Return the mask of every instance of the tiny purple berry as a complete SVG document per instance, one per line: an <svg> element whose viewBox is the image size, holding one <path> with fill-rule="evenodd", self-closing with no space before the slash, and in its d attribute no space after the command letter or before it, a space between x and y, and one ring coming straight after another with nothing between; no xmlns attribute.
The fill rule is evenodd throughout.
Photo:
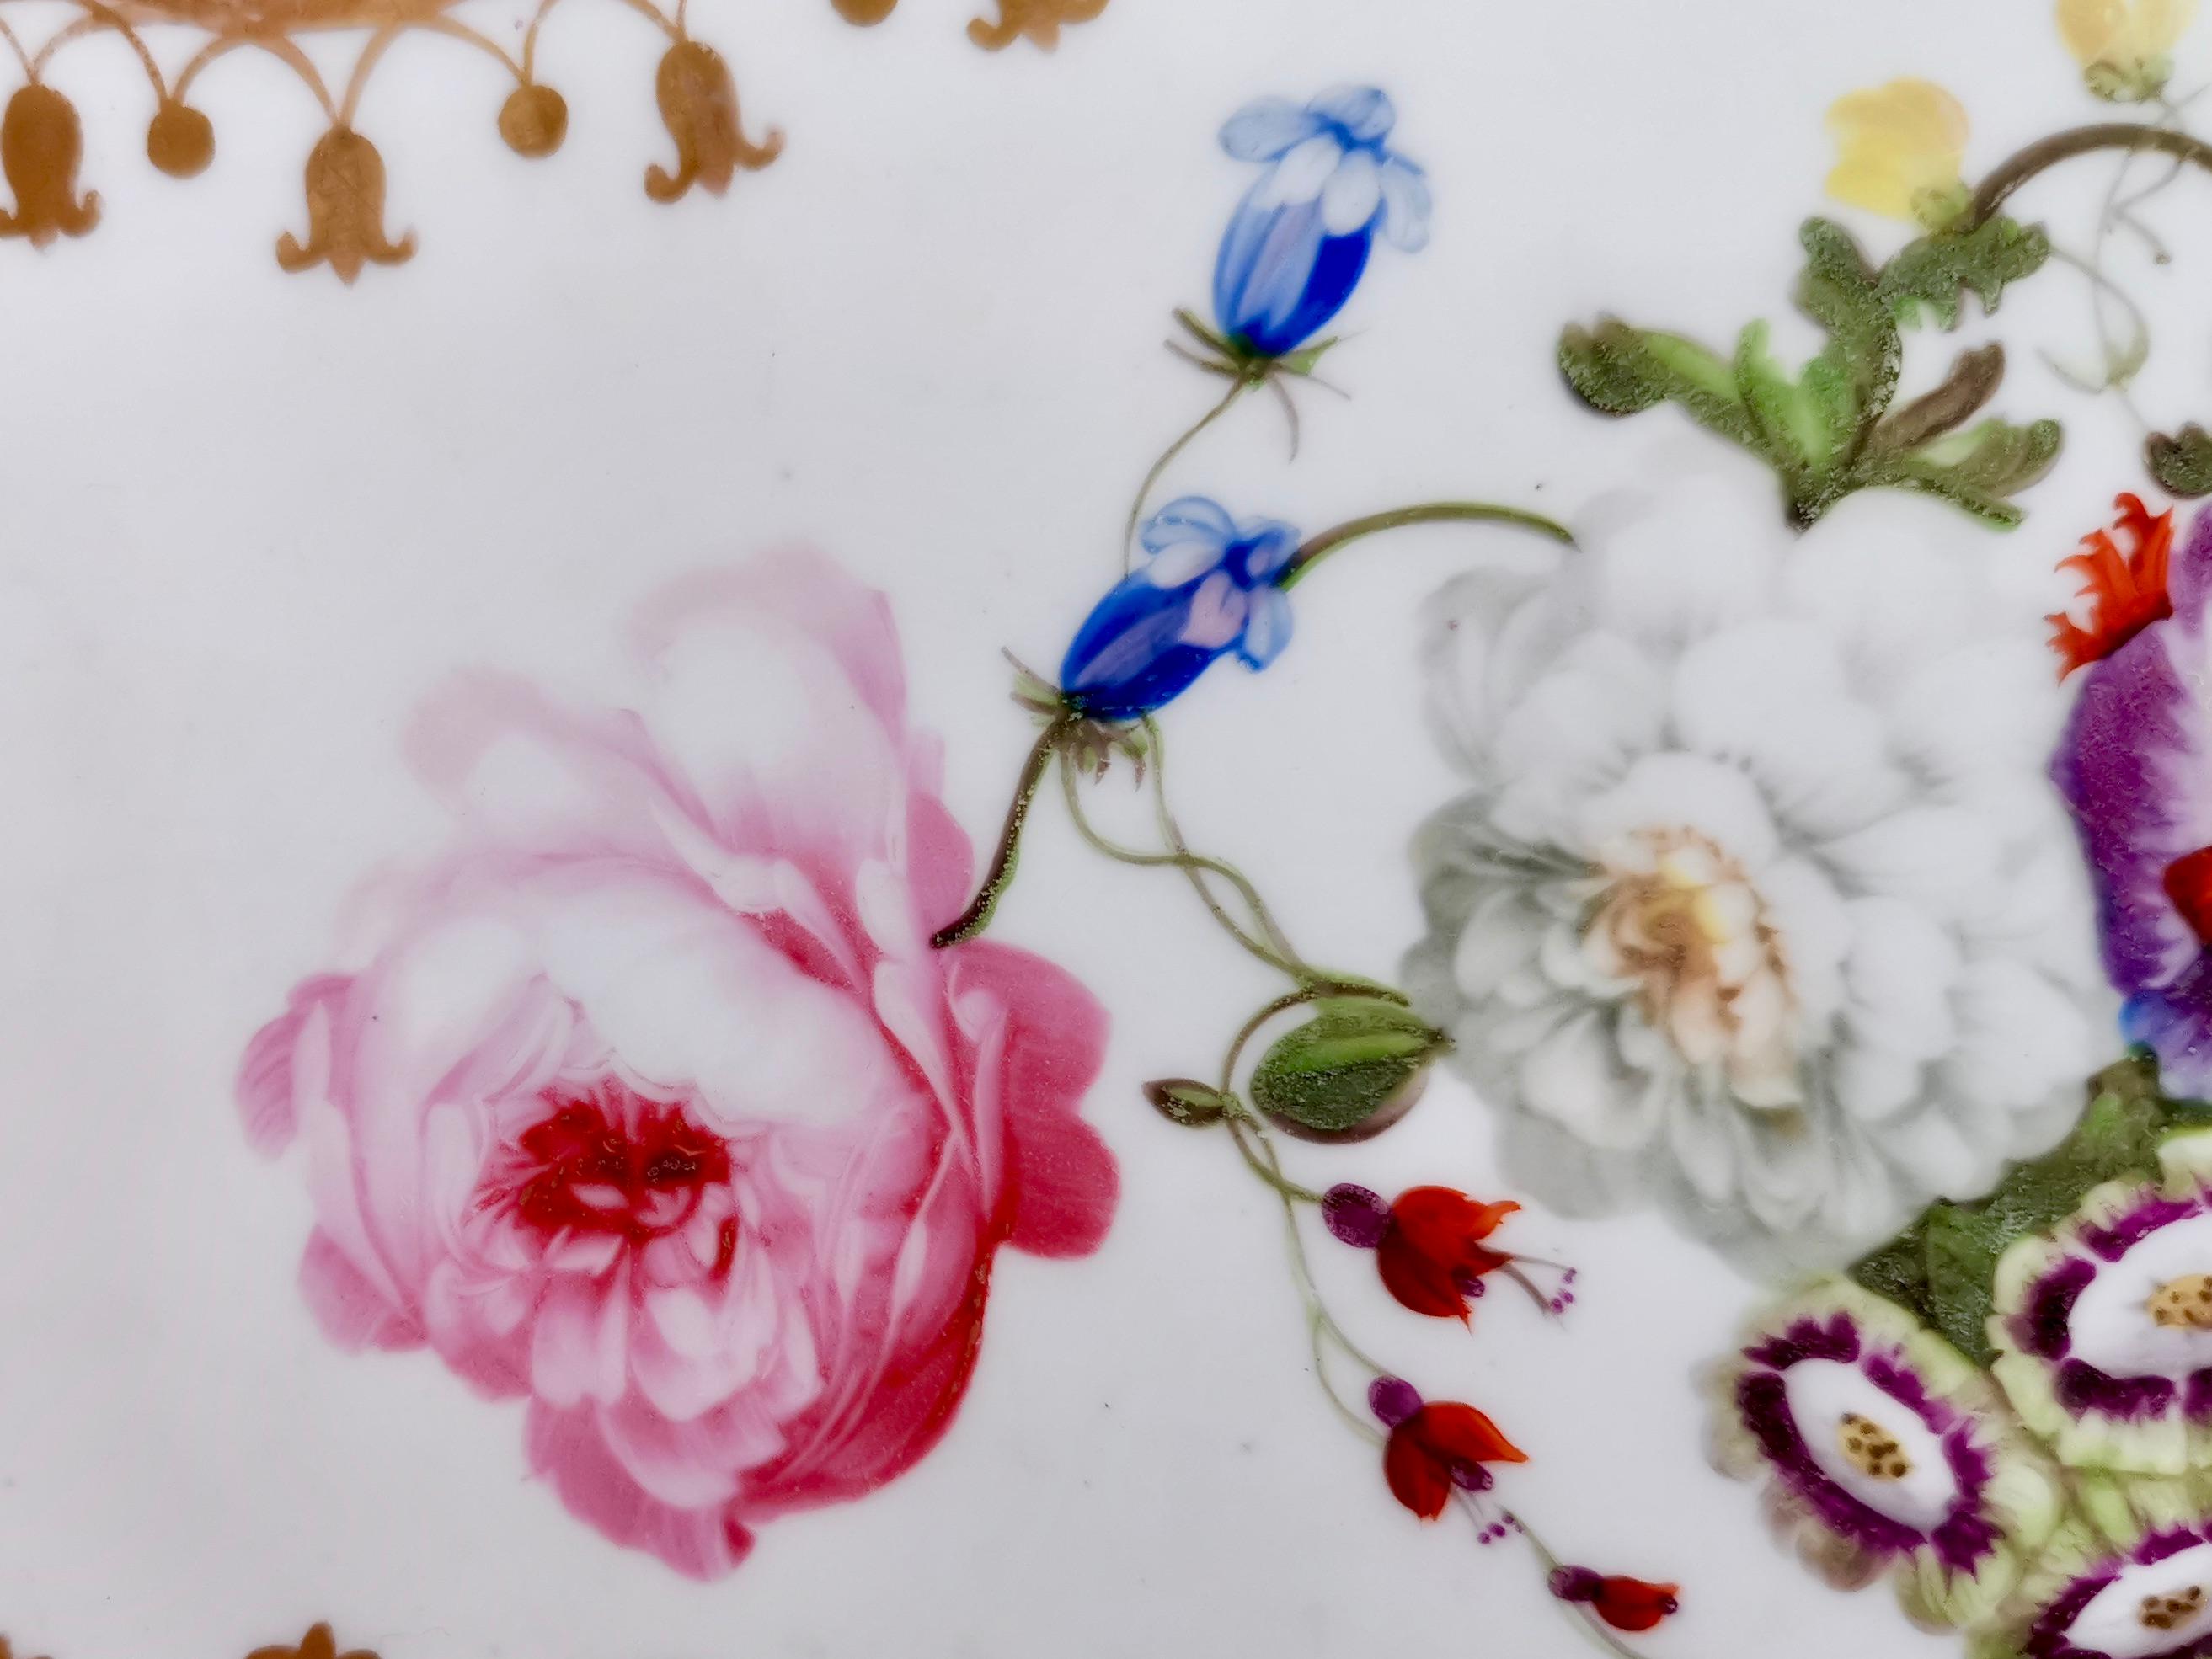
<svg viewBox="0 0 2212 1659"><path fill-rule="evenodd" d="M1321 1209L1325 1225L1334 1237L1349 1246L1373 1249L1381 1244L1391 1220L1391 1206L1372 1190L1346 1182L1330 1188L1322 1198Z"/></svg>
<svg viewBox="0 0 2212 1659"><path fill-rule="evenodd" d="M1422 1397L1413 1385L1400 1378L1383 1376L1376 1379L1370 1386L1368 1398L1373 1414L1388 1427L1395 1428L1410 1419L1423 1407Z"/></svg>

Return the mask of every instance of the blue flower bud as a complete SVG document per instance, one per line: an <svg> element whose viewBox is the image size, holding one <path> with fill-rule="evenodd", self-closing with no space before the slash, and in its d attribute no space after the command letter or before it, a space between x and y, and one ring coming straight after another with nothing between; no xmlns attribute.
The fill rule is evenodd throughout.
<svg viewBox="0 0 2212 1659"><path fill-rule="evenodd" d="M1392 103L1379 89L1345 88L1325 94L1303 108L1281 99L1261 100L1241 110L1221 131L1222 147L1234 158L1269 164L1240 205L1222 240L1214 276L1214 308L1219 330L1233 343L1258 356L1278 357L1296 350L1338 313L1358 283L1378 232L1404 251L1417 251L1427 240L1431 201L1423 171L1384 146L1395 118Z"/></svg>
<svg viewBox="0 0 2212 1659"><path fill-rule="evenodd" d="M1096 605L1074 636L1061 668L1061 689L1066 704L1079 714L1104 721L1130 720L1148 714L1180 695L1218 658L1233 653L1254 670L1263 668L1286 646L1292 629L1289 598L1276 586L1298 546L1298 533L1288 525L1264 519L1238 522L1214 501L1195 495L1172 501L1148 521L1140 533L1143 562Z"/></svg>

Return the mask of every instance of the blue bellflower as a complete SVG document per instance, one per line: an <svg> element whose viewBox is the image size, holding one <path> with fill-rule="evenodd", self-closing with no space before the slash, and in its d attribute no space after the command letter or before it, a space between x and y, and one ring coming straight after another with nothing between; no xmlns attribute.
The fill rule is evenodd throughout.
<svg viewBox="0 0 2212 1659"><path fill-rule="evenodd" d="M1191 495L1169 503L1146 524L1140 536L1144 561L1097 605L1077 632L1061 667L1061 688L1066 706L1085 717L1110 721L1130 720L1151 713L1182 693L1218 658L1233 653L1255 671L1268 665L1288 643L1291 630L1291 602L1278 585L1299 544L1298 533L1288 525L1267 520L1237 521L1212 500Z"/></svg>
<svg viewBox="0 0 2212 1659"><path fill-rule="evenodd" d="M1422 170L1384 146L1395 122L1395 106L1379 88L1343 88L1324 94L1303 108L1281 98L1255 100L1231 118L1219 135L1223 148L1236 159L1270 164L1242 202L1222 240L1213 281L1217 325L1231 343L1260 357L1278 357L1296 350L1337 314L1358 283L1378 232L1403 251L1417 251L1427 240L1431 198Z"/></svg>

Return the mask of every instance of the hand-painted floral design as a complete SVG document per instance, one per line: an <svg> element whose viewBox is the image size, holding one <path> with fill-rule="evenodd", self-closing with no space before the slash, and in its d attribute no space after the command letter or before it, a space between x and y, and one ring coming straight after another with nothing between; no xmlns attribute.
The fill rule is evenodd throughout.
<svg viewBox="0 0 2212 1659"><path fill-rule="evenodd" d="M1573 555L1543 570L1486 571L1458 581L1436 601L1428 678L1444 749L1474 787L1430 821L1416 848L1431 931L1407 965L1416 1005L1456 1040L1454 1057L1504 1117L1510 1173L1555 1206L1589 1214L1652 1194L1683 1224L1757 1269L1836 1266L1937 1194L1985 1188L2004 1158L2048 1146L2078 1111L2080 1080L2095 1064L2099 981L2084 883L2040 769L2063 710L2027 605L2007 606L1984 548L1929 533L1948 526L1923 504L1871 496L1792 540L1745 483L1705 473L1593 507Z"/></svg>
<svg viewBox="0 0 2212 1659"><path fill-rule="evenodd" d="M2057 1531L1975 1645L1976 1659L2199 1659L2212 1649L2212 1492L2203 1481L2088 1476L2077 1485L2075 1510Z"/></svg>
<svg viewBox="0 0 2212 1659"><path fill-rule="evenodd" d="M2062 1494L2053 1474L2009 1425L1983 1374L1948 1344L1892 1304L1838 1280L1785 1302L1753 1326L1741 1351L1712 1374L1715 1460L1725 1474L1765 1482L1770 1515L1779 1534L1838 1588L1858 1588L1889 1575L1909 1616L1932 1629L1978 1623L2017 1583L2024 1559L2051 1534L2061 1518Z"/></svg>
<svg viewBox="0 0 2212 1659"><path fill-rule="evenodd" d="M348 1650L343 1655L338 1651L332 1627L327 1622L319 1622L310 1629L297 1646L273 1645L255 1650L246 1659L378 1659L378 1656L367 1650Z"/></svg>
<svg viewBox="0 0 2212 1659"><path fill-rule="evenodd" d="M2082 69L2086 82L2099 95L2118 102L2137 102L2159 96L2172 76L2173 49L2195 18L2197 0L2058 0L2057 20L2062 40Z"/></svg>
<svg viewBox="0 0 2212 1659"><path fill-rule="evenodd" d="M1615 1629L1634 1632L1648 1632L1680 1610L1679 1586L1673 1583L1655 1583L1623 1575L1603 1575L1583 1566L1561 1566L1550 1573L1547 1586L1559 1600L1589 1605L1602 1621Z"/></svg>
<svg viewBox="0 0 2212 1659"><path fill-rule="evenodd" d="M2082 581L2074 610L2049 616L2052 647L2060 659L2062 677L2112 655L2147 627L2173 614L2168 588L2175 512L2152 514L2138 495L2125 492L2116 499L2114 523L2084 538L2080 552L2061 562L2060 570L2078 573Z"/></svg>
<svg viewBox="0 0 2212 1659"><path fill-rule="evenodd" d="M1134 572L1109 590L1078 629L1061 667L1061 694L1068 708L1087 719L1123 722L1151 714L1188 690L1212 662L1231 653L1255 672L1270 665L1289 642L1293 624L1289 599L1279 585L1300 544L1297 532L1272 520L1237 520L1212 500L1193 496L1170 502L1146 523L1139 538L1144 556Z"/></svg>
<svg viewBox="0 0 2212 1659"><path fill-rule="evenodd" d="M1115 1202L1115 1165L1076 1109L1098 1065L1105 1018L1086 991L1048 963L996 944L933 951L929 929L960 905L970 872L969 847L939 800L937 745L908 727L898 642L884 602L814 555L791 553L678 584L645 608L635 633L647 687L635 711L573 711L508 678L465 678L430 702L413 732L413 759L458 823L446 857L386 898L361 965L307 979L246 1051L239 1095L252 1144L270 1154L298 1143L318 1217L301 1285L328 1335L345 1348L428 1348L484 1396L526 1399L528 1459L580 1519L696 1578L729 1571L763 1520L868 1492L926 1454L951 1419L975 1359L995 1249L1072 1256L1097 1245Z"/></svg>
<svg viewBox="0 0 2212 1659"><path fill-rule="evenodd" d="M2129 1038L2155 1051L2168 1091L2193 1097L2212 1095L2212 724L2198 690L2212 655L2206 621L2212 608L2212 516L2201 516L2172 570L2170 614L2139 626L2080 676L2073 712L2051 770L2075 818L2099 899L2106 969L2126 1002L2123 1024Z"/></svg>
<svg viewBox="0 0 2212 1659"><path fill-rule="evenodd" d="M1829 109L1828 125L1839 156L1826 183L1828 193L1838 199L1896 220L1939 225L1954 216L1963 194L1962 164L1970 133L1968 118L1956 99L1943 88L1924 80L1907 78L1842 97Z"/></svg>
<svg viewBox="0 0 2212 1659"><path fill-rule="evenodd" d="M1377 1377L1369 1388L1370 1407L1388 1431L1384 1449L1384 1474L1394 1497L1423 1521L1437 1518L1455 1490L1474 1492L1486 1490L1493 1482L1486 1464L1526 1462L1526 1455L1513 1445L1485 1413L1462 1402L1425 1403L1417 1389L1401 1378Z"/></svg>
<svg viewBox="0 0 2212 1659"><path fill-rule="evenodd" d="M1522 1207L1510 1200L1486 1203L1451 1188L1427 1185L1409 1189L1389 1203L1366 1188L1344 1182L1330 1188L1321 1200L1323 1221L1334 1237L1348 1245L1376 1250L1382 1280L1399 1304L1419 1314L1469 1321L1469 1300L1485 1295L1486 1276L1498 1272L1516 1283L1547 1312L1561 1313L1574 1302L1574 1270L1492 1248L1489 1242L1505 1218ZM1540 1285L1531 1269L1557 1278L1554 1285Z"/></svg>
<svg viewBox="0 0 2212 1659"><path fill-rule="evenodd" d="M2092 1188L2063 1225L2013 1243L1997 1265L1990 1339L1999 1352L1992 1368L2023 1421L2068 1464L2167 1475L2212 1463L2212 1134L2177 1135L2160 1152L2165 1177L2159 1182L2112 1181Z"/></svg>
<svg viewBox="0 0 2212 1659"><path fill-rule="evenodd" d="M1283 98L1262 99L1241 110L1222 130L1221 146L1237 160L1264 164L1267 170L1245 196L1219 246L1213 284L1214 314L1220 331L1239 351L1258 358L1280 358L1303 347L1340 312L1361 278L1377 234L1408 252L1426 243L1431 202L1423 171L1386 145L1397 118L1390 99L1376 88L1342 88L1322 94L1302 107Z"/></svg>

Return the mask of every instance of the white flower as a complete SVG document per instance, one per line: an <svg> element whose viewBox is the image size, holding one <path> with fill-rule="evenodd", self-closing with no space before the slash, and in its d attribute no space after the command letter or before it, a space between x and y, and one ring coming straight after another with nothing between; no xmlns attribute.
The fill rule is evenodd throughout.
<svg viewBox="0 0 2212 1659"><path fill-rule="evenodd" d="M1784 527L1765 472L1678 474L1662 491L1602 500L1578 530L1579 546L1544 566L1469 574L1437 596L1428 663L1433 715L1449 754L1473 786L1427 824L1415 849L1431 929L1408 965L1418 1000L1457 1041L1457 1060L1501 1115L1515 1177L1560 1207L1589 1214L1654 1195L1685 1225L1760 1273L1831 1266L1897 1228L1931 1196L1979 1194L2006 1158L2038 1151L2065 1128L2100 1052L2102 989L2080 858L2044 769L2063 708L2029 589L2007 593L1998 568L2025 551L1911 497L1856 496L1800 539Z"/></svg>

